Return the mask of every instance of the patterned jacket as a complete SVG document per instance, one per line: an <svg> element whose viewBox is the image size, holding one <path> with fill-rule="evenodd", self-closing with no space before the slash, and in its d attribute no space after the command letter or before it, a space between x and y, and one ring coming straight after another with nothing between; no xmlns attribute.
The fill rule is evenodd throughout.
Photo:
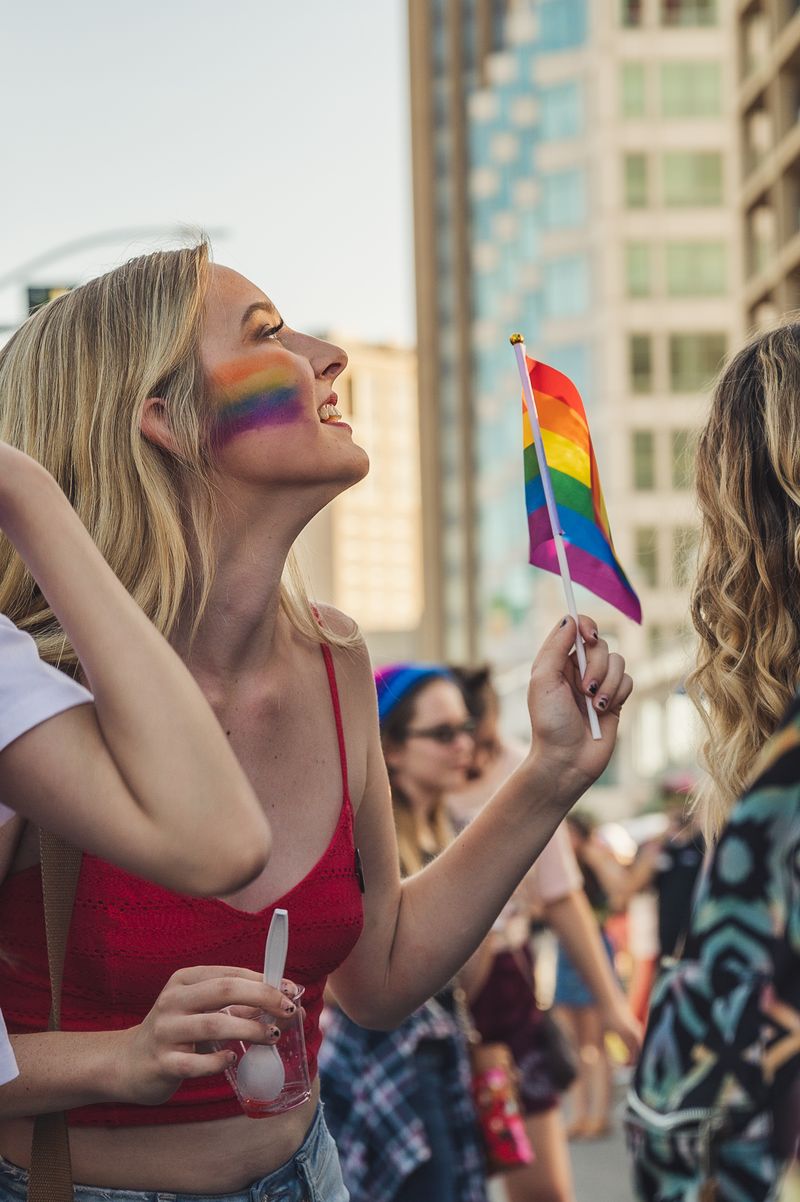
<svg viewBox="0 0 800 1202"><path fill-rule="evenodd" d="M796 1140L799 1119L793 1103L800 1061L800 699L798 695L757 763L754 784L736 804L699 882L682 959L667 965L655 985L644 1046L630 1100L630 1131L638 1196L650 1202L682 1202L703 1196L723 1202L759 1202L776 1197L784 1160Z"/></svg>

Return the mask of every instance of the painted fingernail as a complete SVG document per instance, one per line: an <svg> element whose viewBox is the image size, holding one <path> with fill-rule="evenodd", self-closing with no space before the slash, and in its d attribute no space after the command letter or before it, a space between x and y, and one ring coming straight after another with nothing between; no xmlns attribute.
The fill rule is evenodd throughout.
<svg viewBox="0 0 800 1202"><path fill-rule="evenodd" d="M594 629L591 636L593 641L598 641L599 637L599 633L597 629Z"/></svg>
<svg viewBox="0 0 800 1202"><path fill-rule="evenodd" d="M267 1036L271 1041L276 1042L280 1037L281 1032L278 1027L273 1026L267 1027Z"/></svg>
<svg viewBox="0 0 800 1202"><path fill-rule="evenodd" d="M561 622L559 628L563 628L567 624L568 620L568 617L564 617Z"/></svg>
<svg viewBox="0 0 800 1202"><path fill-rule="evenodd" d="M587 688L587 692L592 696L596 694L600 684L596 681L592 681Z"/></svg>
<svg viewBox="0 0 800 1202"><path fill-rule="evenodd" d="M293 1015L296 1010L296 1005L287 998L281 1002L281 1011L287 1015Z"/></svg>
<svg viewBox="0 0 800 1202"><path fill-rule="evenodd" d="M595 704L597 709L601 710L605 710L608 704L608 697L603 695L596 700Z"/></svg>
<svg viewBox="0 0 800 1202"><path fill-rule="evenodd" d="M235 1064L237 1060L237 1055L233 1052L229 1052L227 1055L227 1063L231 1065Z"/></svg>
<svg viewBox="0 0 800 1202"><path fill-rule="evenodd" d="M290 998L294 998L297 993L297 987L294 983L287 979L283 979L281 983L280 990L283 994Z"/></svg>

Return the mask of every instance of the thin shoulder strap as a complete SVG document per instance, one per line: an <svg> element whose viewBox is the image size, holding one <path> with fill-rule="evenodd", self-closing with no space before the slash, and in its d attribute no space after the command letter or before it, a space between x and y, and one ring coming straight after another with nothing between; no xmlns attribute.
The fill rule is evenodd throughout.
<svg viewBox="0 0 800 1202"><path fill-rule="evenodd" d="M68 936L82 858L81 852L52 833L41 830L40 835L41 866L44 913L51 987L51 1006L48 1030L60 1030L62 981ZM73 1202L74 1198L68 1131L65 1114L61 1111L37 1116L34 1125L28 1195L28 1202Z"/></svg>
<svg viewBox="0 0 800 1202"><path fill-rule="evenodd" d="M320 644L325 664L329 685L335 720L339 750L343 788L344 799L349 801L348 769L341 708L332 653L330 648L326 643Z"/></svg>

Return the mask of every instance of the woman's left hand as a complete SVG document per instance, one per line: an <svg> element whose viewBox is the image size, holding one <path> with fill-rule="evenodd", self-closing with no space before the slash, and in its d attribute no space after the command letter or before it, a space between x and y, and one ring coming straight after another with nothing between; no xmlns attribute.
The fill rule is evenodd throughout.
<svg viewBox="0 0 800 1202"><path fill-rule="evenodd" d="M576 632L575 621L569 616L555 628L544 642L533 664L528 694L532 733L532 756L546 763L576 797L598 778L607 765L615 745L620 711L633 686L622 656L609 652L607 643L599 637L596 622L582 614L580 618L580 631L585 643L587 669L583 676L579 673L574 650ZM587 701L593 705L598 718L602 736L600 740L593 739L588 722Z"/></svg>

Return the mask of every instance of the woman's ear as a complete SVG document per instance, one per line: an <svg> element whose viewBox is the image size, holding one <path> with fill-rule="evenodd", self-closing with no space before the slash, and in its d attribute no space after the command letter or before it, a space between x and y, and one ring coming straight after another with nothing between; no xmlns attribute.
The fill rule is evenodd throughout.
<svg viewBox="0 0 800 1202"><path fill-rule="evenodd" d="M140 430L143 437L152 444L174 455L178 455L178 446L168 419L166 405L163 399L158 397L148 397L144 403L140 423Z"/></svg>

